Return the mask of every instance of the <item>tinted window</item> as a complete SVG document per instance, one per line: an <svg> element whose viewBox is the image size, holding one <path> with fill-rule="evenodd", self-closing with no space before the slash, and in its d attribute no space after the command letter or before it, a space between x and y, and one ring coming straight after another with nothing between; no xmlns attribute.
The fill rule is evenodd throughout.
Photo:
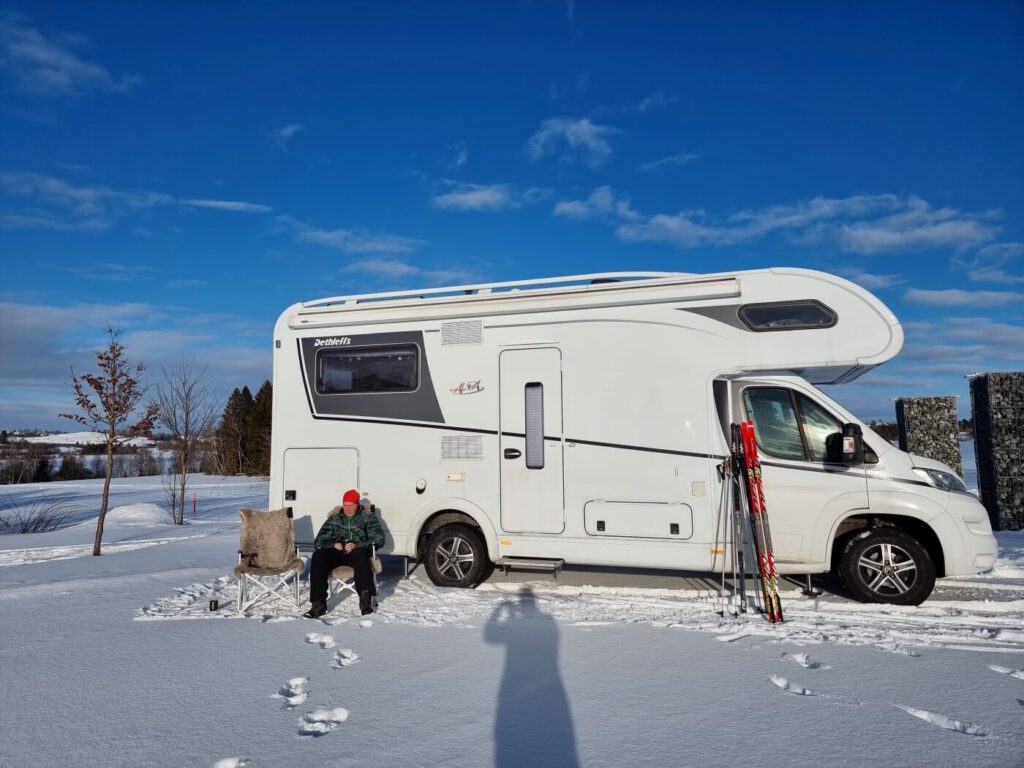
<svg viewBox="0 0 1024 768"><path fill-rule="evenodd" d="M419 358L417 345L405 344L374 347L338 348L322 350L318 353L317 364L318 375L317 390L320 394L393 392L413 391L418 387Z"/></svg>
<svg viewBox="0 0 1024 768"><path fill-rule="evenodd" d="M805 395L783 388L747 388L743 396L747 414L754 422L759 449L766 454L778 458L823 462L827 460L827 445L829 436L841 433L841 424L833 415Z"/></svg>
<svg viewBox="0 0 1024 768"><path fill-rule="evenodd" d="M739 308L739 317L751 330L759 332L825 328L835 325L838 318L833 311L818 301L807 300L803 301L748 304Z"/></svg>

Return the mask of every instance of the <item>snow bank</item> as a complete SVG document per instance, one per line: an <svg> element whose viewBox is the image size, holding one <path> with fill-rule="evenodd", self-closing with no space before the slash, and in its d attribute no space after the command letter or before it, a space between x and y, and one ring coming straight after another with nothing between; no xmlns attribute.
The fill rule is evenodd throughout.
<svg viewBox="0 0 1024 768"><path fill-rule="evenodd" d="M148 526L165 524L170 521L170 513L162 507L154 503L140 503L115 507L107 512L105 519L105 525L139 526Z"/></svg>

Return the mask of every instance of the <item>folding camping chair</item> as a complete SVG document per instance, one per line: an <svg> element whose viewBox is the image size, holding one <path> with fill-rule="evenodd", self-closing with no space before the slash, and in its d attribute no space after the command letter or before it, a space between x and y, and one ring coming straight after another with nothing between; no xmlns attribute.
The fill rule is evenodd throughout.
<svg viewBox="0 0 1024 768"><path fill-rule="evenodd" d="M331 571L328 581L329 599L335 595L345 591L349 591L358 598L358 594L355 587L354 570L351 566L343 565L335 568ZM376 553L376 546L371 546L370 560L373 576L374 592L373 603L375 608L377 604L376 595L378 586L377 577L382 571L382 564ZM364 511L368 514L376 516L376 505L364 503Z"/></svg>
<svg viewBox="0 0 1024 768"><path fill-rule="evenodd" d="M305 569L305 562L299 557L295 541L291 507L267 512L244 508L239 511L242 522L238 565L233 569L238 582L238 612L244 612L261 600L281 600L296 608L300 606L299 593L299 577ZM291 577L292 585L287 584Z"/></svg>

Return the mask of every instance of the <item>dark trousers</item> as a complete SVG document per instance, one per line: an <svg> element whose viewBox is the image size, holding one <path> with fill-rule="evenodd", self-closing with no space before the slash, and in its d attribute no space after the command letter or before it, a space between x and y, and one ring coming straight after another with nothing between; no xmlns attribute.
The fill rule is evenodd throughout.
<svg viewBox="0 0 1024 768"><path fill-rule="evenodd" d="M358 547L349 553L331 548L318 548L313 553L310 570L310 594L311 602L326 601L329 574L334 568L345 565L352 567L354 571L355 588L358 593L367 592L375 594L369 549Z"/></svg>

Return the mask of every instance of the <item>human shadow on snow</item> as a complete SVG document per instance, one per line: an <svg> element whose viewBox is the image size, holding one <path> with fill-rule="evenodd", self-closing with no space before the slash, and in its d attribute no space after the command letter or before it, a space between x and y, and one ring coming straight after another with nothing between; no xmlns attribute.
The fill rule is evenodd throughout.
<svg viewBox="0 0 1024 768"><path fill-rule="evenodd" d="M495 768L553 766L572 768L579 765L574 727L569 703L560 674L558 628L553 618L539 608L533 590L524 586L518 596L501 602L489 618L484 631L485 642L506 645L505 664L499 693L494 728Z"/></svg>

